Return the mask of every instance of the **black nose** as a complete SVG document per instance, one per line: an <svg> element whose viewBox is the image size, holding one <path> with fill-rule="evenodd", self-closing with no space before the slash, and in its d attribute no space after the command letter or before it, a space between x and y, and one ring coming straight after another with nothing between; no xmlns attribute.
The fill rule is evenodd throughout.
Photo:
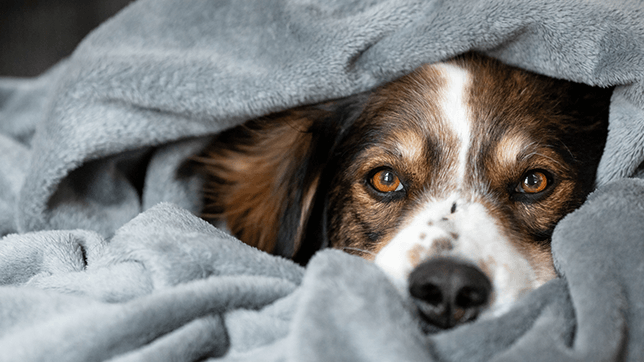
<svg viewBox="0 0 644 362"><path fill-rule="evenodd" d="M423 318L432 325L441 328L446 329L468 321L474 320L482 309L487 304L492 288L491 283L482 271L475 267L450 258L437 258L425 261L416 267L409 276L409 291Z"/></svg>

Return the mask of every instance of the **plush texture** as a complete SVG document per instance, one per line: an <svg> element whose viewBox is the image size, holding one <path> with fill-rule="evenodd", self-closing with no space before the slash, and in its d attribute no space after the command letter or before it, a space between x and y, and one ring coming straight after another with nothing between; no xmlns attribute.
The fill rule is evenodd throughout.
<svg viewBox="0 0 644 362"><path fill-rule="evenodd" d="M637 178L644 155L644 34L643 7L639 1L526 0L432 1L376 0L254 0L216 1L138 0L90 34L70 58L36 79L0 79L0 233L5 236L0 242L0 361L192 361L208 359L230 361L482 361L644 361L644 222L644 181ZM287 108L354 94L394 79L427 62L435 62L469 50L479 51L511 64L554 77L616 88L611 102L609 136L598 174L598 189L581 208L564 219L554 232L552 248L559 277L531 293L503 317L482 320L442 333L424 335L413 312L373 263L333 250L320 251L305 268L251 248L193 215L201 210L201 177L182 165L204 147L213 134L251 118Z"/></svg>

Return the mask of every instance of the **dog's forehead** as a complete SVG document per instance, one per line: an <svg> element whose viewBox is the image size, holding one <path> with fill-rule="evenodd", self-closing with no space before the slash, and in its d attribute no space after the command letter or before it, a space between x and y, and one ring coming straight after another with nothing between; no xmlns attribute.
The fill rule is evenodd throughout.
<svg viewBox="0 0 644 362"><path fill-rule="evenodd" d="M544 110L535 106L538 100L548 96L538 87L538 79L531 74L494 62L486 62L470 58L422 66L412 73L378 90L371 99L362 121L366 123L364 129L377 130L379 147L383 147L414 162L433 156L434 161L442 160L439 166L443 171L456 163L464 166L468 158L484 153L501 164L510 165L526 153L536 152L540 141L547 141L543 135L549 115L543 114Z"/></svg>

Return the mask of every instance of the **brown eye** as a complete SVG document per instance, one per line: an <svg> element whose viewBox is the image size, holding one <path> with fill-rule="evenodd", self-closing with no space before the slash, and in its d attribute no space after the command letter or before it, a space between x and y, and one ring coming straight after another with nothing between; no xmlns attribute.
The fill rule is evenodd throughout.
<svg viewBox="0 0 644 362"><path fill-rule="evenodd" d="M399 177L392 171L390 170L380 170L373 175L370 180L371 185L378 191L385 193L403 190L402 182L401 184Z"/></svg>
<svg viewBox="0 0 644 362"><path fill-rule="evenodd" d="M532 194L538 193L543 191L547 188L548 184L548 177L544 172L540 171L533 170L525 174L523 179L517 191Z"/></svg>

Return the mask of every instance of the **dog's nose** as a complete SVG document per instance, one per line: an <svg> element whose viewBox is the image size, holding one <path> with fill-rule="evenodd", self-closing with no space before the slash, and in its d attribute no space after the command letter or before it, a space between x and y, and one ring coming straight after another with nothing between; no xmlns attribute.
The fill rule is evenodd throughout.
<svg viewBox="0 0 644 362"><path fill-rule="evenodd" d="M482 271L475 267L450 258L434 258L426 261L418 265L409 276L409 291L423 318L432 325L440 328L447 329L459 324L474 320L487 303L492 289L490 281Z"/></svg>

